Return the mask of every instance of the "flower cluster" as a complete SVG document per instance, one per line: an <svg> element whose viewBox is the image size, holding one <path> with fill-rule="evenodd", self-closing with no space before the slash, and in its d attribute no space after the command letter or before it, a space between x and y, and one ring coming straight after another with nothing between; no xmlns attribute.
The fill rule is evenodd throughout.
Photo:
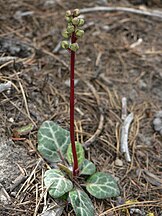
<svg viewBox="0 0 162 216"><path fill-rule="evenodd" d="M84 31L78 28L84 25L84 19L80 18L79 17L80 13L79 9L75 9L72 13L70 10L66 11L66 15L65 18L68 24L66 30L62 33L63 37L67 39L71 38L71 43L70 43L66 40L62 41L62 43L61 44L64 49L67 49L76 52L79 48L78 44L76 43L77 39L83 36L84 35Z"/></svg>

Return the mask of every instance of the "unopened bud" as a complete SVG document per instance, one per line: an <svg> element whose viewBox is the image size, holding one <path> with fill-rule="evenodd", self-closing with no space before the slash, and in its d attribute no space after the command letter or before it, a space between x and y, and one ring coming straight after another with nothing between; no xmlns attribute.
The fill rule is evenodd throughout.
<svg viewBox="0 0 162 216"><path fill-rule="evenodd" d="M76 17L72 19L72 23L75 25L78 25L79 21L80 20Z"/></svg>
<svg viewBox="0 0 162 216"><path fill-rule="evenodd" d="M69 17L72 15L71 11L69 10L66 11L66 16Z"/></svg>
<svg viewBox="0 0 162 216"><path fill-rule="evenodd" d="M69 44L68 41L62 41L61 44L62 48L67 49L69 48Z"/></svg>
<svg viewBox="0 0 162 216"><path fill-rule="evenodd" d="M67 30L67 32L71 34L73 31L74 33L74 26L72 25L68 25Z"/></svg>
<svg viewBox="0 0 162 216"><path fill-rule="evenodd" d="M70 49L75 52L79 49L79 45L76 43L74 43L70 45Z"/></svg>
<svg viewBox="0 0 162 216"><path fill-rule="evenodd" d="M72 17L69 17L65 16L66 21L69 23L72 21Z"/></svg>
<svg viewBox="0 0 162 216"><path fill-rule="evenodd" d="M70 36L68 32L67 31L63 31L65 32L62 32L62 36L65 38L69 38Z"/></svg>
<svg viewBox="0 0 162 216"><path fill-rule="evenodd" d="M77 38L82 37L84 34L84 30L77 29L75 32Z"/></svg>
<svg viewBox="0 0 162 216"><path fill-rule="evenodd" d="M83 26L85 21L83 20L85 19L80 18L79 21L78 26Z"/></svg>
<svg viewBox="0 0 162 216"><path fill-rule="evenodd" d="M74 17L76 17L80 15L80 10L79 9L75 9L73 12Z"/></svg>

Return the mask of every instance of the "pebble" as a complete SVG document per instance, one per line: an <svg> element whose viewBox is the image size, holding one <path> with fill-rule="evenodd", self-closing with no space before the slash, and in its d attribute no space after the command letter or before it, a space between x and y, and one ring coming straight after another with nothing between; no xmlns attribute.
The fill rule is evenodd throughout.
<svg viewBox="0 0 162 216"><path fill-rule="evenodd" d="M139 88L142 90L146 90L147 89L147 85L143 80L139 80Z"/></svg>
<svg viewBox="0 0 162 216"><path fill-rule="evenodd" d="M155 115L153 122L153 127L155 131L160 133L161 137L162 135L162 111L158 111Z"/></svg>
<svg viewBox="0 0 162 216"><path fill-rule="evenodd" d="M155 115L156 118L162 118L162 110L160 111L158 111Z"/></svg>
<svg viewBox="0 0 162 216"><path fill-rule="evenodd" d="M162 119L158 118L155 118L153 121L153 123L155 131L160 131L162 128Z"/></svg>
<svg viewBox="0 0 162 216"><path fill-rule="evenodd" d="M15 122L13 121L15 120L11 117L7 120L11 123Z"/></svg>
<svg viewBox="0 0 162 216"><path fill-rule="evenodd" d="M133 101L134 101L138 98L138 94L136 90L134 89L132 89L129 93L129 98Z"/></svg>
<svg viewBox="0 0 162 216"><path fill-rule="evenodd" d="M114 162L116 166L122 167L123 165L123 161L118 158L116 158L115 162Z"/></svg>

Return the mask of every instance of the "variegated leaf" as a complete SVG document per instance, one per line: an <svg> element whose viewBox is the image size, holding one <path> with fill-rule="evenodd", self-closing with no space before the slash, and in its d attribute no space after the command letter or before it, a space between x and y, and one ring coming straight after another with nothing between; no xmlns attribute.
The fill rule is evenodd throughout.
<svg viewBox="0 0 162 216"><path fill-rule="evenodd" d="M53 198L57 198L62 196L71 190L72 190L73 186L72 182L69 179L65 178L64 174L59 170L57 169L50 169L52 170L47 170L45 173L44 181L46 188L48 188L49 193Z"/></svg>
<svg viewBox="0 0 162 216"><path fill-rule="evenodd" d="M118 186L115 180L110 174L99 172L96 173L89 177L86 183L86 188L89 193L95 197L99 199L103 199L113 197L119 196L120 195L120 191Z"/></svg>
<svg viewBox="0 0 162 216"><path fill-rule="evenodd" d="M69 194L70 201L72 205L75 212L76 216L94 216L95 214L94 207L91 200L85 192L81 190L77 189L70 191Z"/></svg>
<svg viewBox="0 0 162 216"><path fill-rule="evenodd" d="M86 159L85 159L81 165L80 170L80 175L91 175L95 173L96 172L96 168L94 164L90 161Z"/></svg>
<svg viewBox="0 0 162 216"><path fill-rule="evenodd" d="M44 158L51 162L56 162L61 161L60 156L58 153L59 152L63 155L65 155L66 152L69 144L70 142L70 132L62 128L58 125L52 121L45 121L41 126L39 129L38 134L38 150Z"/></svg>

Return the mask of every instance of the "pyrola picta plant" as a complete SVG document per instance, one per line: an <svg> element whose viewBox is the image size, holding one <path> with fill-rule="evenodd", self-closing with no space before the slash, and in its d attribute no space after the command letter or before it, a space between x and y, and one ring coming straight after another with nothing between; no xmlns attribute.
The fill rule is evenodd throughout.
<svg viewBox="0 0 162 216"><path fill-rule="evenodd" d="M66 207L67 201L72 204L76 216L95 216L95 209L89 196L90 195L95 197L98 199L104 199L119 196L120 192L119 188L114 178L110 174L101 172L96 172L96 166L90 161L86 159L84 149L81 143L75 142L74 123L74 80L75 58L76 52L79 48L77 42L78 38L82 37L85 32L79 28L84 25L84 19L79 17L80 13L78 9L72 11L68 10L65 17L67 22L67 28L63 33L63 37L69 40L62 41L62 47L66 49L70 54L70 132L64 129L53 121L45 121L40 127L38 133L38 150L44 158L48 161L52 168L46 171L44 175L44 183L51 197L56 198L64 199ZM89 194L89 195L85 192L85 188Z"/></svg>

